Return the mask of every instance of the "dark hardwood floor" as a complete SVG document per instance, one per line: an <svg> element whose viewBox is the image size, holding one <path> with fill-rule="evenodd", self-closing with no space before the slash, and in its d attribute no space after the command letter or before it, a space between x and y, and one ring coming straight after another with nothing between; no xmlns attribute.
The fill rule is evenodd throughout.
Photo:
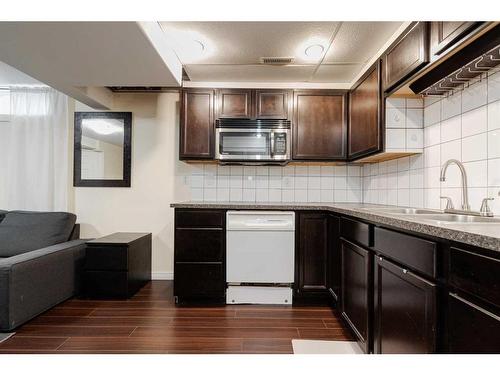
<svg viewBox="0 0 500 375"><path fill-rule="evenodd" d="M292 353L291 339L352 340L351 336L334 310L327 306L269 306L235 305L208 307L176 307L173 298L173 285L171 281L155 281L148 284L129 300L122 301L71 299L55 307L19 328L13 337L0 344L0 353L197 353Z"/></svg>

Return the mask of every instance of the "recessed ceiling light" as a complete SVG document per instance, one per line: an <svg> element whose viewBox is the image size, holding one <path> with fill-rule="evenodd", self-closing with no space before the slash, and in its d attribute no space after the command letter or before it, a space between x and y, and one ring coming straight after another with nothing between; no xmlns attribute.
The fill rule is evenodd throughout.
<svg viewBox="0 0 500 375"><path fill-rule="evenodd" d="M163 27L164 32L170 45L174 50L182 64L191 64L200 62L214 54L216 49L213 42L204 35L196 30L185 30L172 27Z"/></svg>
<svg viewBox="0 0 500 375"><path fill-rule="evenodd" d="M307 57L314 58L320 58L324 50L324 48L322 45L318 44L315 44L310 46L305 49L305 54Z"/></svg>

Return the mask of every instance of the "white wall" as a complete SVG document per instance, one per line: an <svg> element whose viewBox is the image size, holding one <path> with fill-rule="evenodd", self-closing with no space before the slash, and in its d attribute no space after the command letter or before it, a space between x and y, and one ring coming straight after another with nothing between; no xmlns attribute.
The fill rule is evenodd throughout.
<svg viewBox="0 0 500 375"><path fill-rule="evenodd" d="M86 188L80 187L74 189L74 210L81 225L81 238L97 237L120 231L153 232L153 278L171 278L173 270L173 209L169 207L171 202L191 199L189 186L185 184L194 166L178 161L179 95L175 93L165 93L163 94L122 94L115 97L113 111L133 111L132 138L132 165L131 188ZM85 111L90 109L77 102L76 111Z"/></svg>
<svg viewBox="0 0 500 375"><path fill-rule="evenodd" d="M449 196L453 199L455 207L459 208L461 204L461 181L458 168L453 165L447 170L447 182L440 182L439 177L441 167L446 160L454 158L463 162L468 175L469 193L469 201L473 210L479 210L482 199L488 196L496 199L490 204L496 215L500 215L500 198L498 194L500 187L500 72L486 77L464 90L444 99L429 98L425 99L424 118L424 154L371 165L365 165L363 173L363 194L365 203L373 203L432 208L444 208L445 201L440 201L440 195Z"/></svg>

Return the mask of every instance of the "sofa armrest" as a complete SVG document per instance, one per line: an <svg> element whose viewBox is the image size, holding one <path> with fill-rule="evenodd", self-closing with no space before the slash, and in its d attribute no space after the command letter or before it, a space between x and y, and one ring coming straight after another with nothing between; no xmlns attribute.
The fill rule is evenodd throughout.
<svg viewBox="0 0 500 375"><path fill-rule="evenodd" d="M14 266L45 256L58 252L68 250L75 250L80 248L85 249L85 244L86 240L74 240L46 247L41 249L35 250L25 253L10 257L0 259L0 273L5 271L9 269Z"/></svg>
<svg viewBox="0 0 500 375"><path fill-rule="evenodd" d="M77 293L80 283L80 278L86 247L85 240L75 240L51 246L0 260L0 330L11 330L30 319L70 297Z"/></svg>

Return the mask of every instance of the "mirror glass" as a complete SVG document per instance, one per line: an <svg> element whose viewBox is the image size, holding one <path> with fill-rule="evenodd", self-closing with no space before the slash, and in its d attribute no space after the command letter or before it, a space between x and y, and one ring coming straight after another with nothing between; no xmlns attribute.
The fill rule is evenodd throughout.
<svg viewBox="0 0 500 375"><path fill-rule="evenodd" d="M124 119L100 118L83 118L81 125L82 129L81 144L81 180L119 180L123 179L124 132Z"/></svg>

